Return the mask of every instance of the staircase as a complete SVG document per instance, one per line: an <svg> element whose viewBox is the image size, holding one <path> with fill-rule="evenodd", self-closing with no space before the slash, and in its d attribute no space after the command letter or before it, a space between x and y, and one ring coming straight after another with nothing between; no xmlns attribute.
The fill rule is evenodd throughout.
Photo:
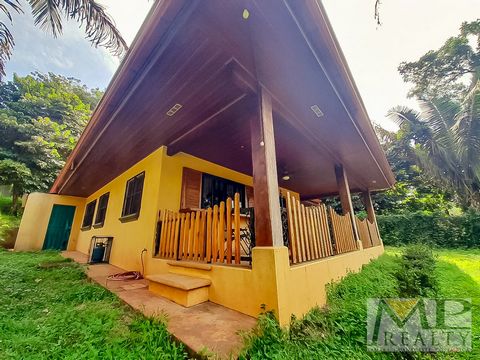
<svg viewBox="0 0 480 360"><path fill-rule="evenodd" d="M185 307L190 307L208 301L209 295L209 288L211 284L211 280L207 278L208 273L211 269L211 265L192 262L180 261L168 261L169 273L145 276L149 281L149 291L173 301Z"/></svg>

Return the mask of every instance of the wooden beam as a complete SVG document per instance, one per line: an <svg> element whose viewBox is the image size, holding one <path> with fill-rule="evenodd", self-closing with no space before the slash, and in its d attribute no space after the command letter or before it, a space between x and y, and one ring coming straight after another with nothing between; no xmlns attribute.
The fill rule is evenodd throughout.
<svg viewBox="0 0 480 360"><path fill-rule="evenodd" d="M351 196L348 180L347 174L343 165L335 165L335 173L337 181L342 209L344 215L348 213L350 216L352 224L352 228L354 233L355 241L360 239L358 232Z"/></svg>
<svg viewBox="0 0 480 360"><path fill-rule="evenodd" d="M255 202L255 232L256 246L283 246L283 242L277 171L273 119L272 100L268 93L262 88L259 88L258 97L258 115L251 118L250 124L252 153L254 194Z"/></svg>

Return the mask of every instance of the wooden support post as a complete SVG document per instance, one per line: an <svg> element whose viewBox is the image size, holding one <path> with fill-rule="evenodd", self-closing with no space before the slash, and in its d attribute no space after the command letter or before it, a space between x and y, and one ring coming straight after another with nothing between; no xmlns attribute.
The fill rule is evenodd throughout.
<svg viewBox="0 0 480 360"><path fill-rule="evenodd" d="M342 206L342 211L344 215L349 213L351 219L352 227L354 234L355 240L359 241L360 239L358 232L351 196L349 186L347 175L345 170L342 165L335 165L335 171L341 204Z"/></svg>
<svg viewBox="0 0 480 360"><path fill-rule="evenodd" d="M258 102L259 109L257 117L253 117L250 122L254 189L255 207L254 211L255 219L255 232L256 246L283 246L282 226L280 208L274 134L272 101L270 95L260 87L259 89Z"/></svg>
<svg viewBox="0 0 480 360"><path fill-rule="evenodd" d="M363 203L365 207L367 213L367 217L368 221L369 221L375 225L379 239L380 235L377 222L373 204L371 197L371 195L370 190L368 190L362 193L363 200Z"/></svg>

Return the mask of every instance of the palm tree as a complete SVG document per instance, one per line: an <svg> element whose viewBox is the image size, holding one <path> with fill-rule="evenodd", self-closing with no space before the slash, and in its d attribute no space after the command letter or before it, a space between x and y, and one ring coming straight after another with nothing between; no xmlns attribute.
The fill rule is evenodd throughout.
<svg viewBox="0 0 480 360"><path fill-rule="evenodd" d="M397 107L389 110L388 117L400 126L399 136L410 141L413 156L420 167L440 186L454 190L464 204L471 207L480 208L480 81L475 79L469 91L461 102L446 100L419 100L421 112L404 107Z"/></svg>
<svg viewBox="0 0 480 360"><path fill-rule="evenodd" d="M95 46L103 46L111 50L114 55L121 56L125 53L128 47L112 20L106 13L104 8L94 0L25 0L32 12L34 18L35 24L56 37L62 34L62 16L72 19L85 26L86 38ZM5 63L10 59L15 44L13 36L8 26L4 22L0 22L0 78L5 75ZM22 3L18 0L0 0L0 12L4 13L12 26L12 12L20 13L24 12L23 8L26 4Z"/></svg>

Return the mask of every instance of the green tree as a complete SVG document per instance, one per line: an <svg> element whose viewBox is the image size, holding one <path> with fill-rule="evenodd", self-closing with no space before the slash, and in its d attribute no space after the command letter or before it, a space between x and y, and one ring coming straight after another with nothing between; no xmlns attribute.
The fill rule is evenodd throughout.
<svg viewBox="0 0 480 360"><path fill-rule="evenodd" d="M443 46L436 50L429 51L418 60L413 62L402 62L399 67L399 71L405 82L413 83L413 87L409 93L410 96L422 99L441 99L446 98L461 101L465 98L466 94L475 87L480 77L480 19L469 23L466 22L461 25L459 34L448 39Z"/></svg>
<svg viewBox="0 0 480 360"><path fill-rule="evenodd" d="M14 197L30 191L47 191L55 179L57 173L62 167L88 121L92 111L101 97L101 92L97 89L91 90L82 85L78 80L66 78L52 74L46 75L35 73L25 77L14 76L13 81L6 83L0 84L0 161L6 161L7 166L0 168L0 184L15 185ZM24 182L20 181L21 174L25 175ZM29 170L27 176L25 169Z"/></svg>
<svg viewBox="0 0 480 360"><path fill-rule="evenodd" d="M25 0L27 4L22 3L18 0L0 0L0 11L5 14L12 26L12 12L23 13L25 5L30 7L34 18L35 24L56 37L62 34L62 22L64 18L75 20L84 26L87 39L95 46L103 46L109 49L116 55L123 55L127 49L127 45L113 21L106 13L104 7L94 0ZM0 22L0 75L5 75L5 64L10 58L15 44L13 36L9 28L5 22Z"/></svg>
<svg viewBox="0 0 480 360"><path fill-rule="evenodd" d="M4 160L0 160L0 184L12 184L12 198L13 202L12 209L12 214L17 216L18 210L18 202L19 198L24 192L27 189L33 184L32 174L29 168L25 164L8 159Z"/></svg>
<svg viewBox="0 0 480 360"><path fill-rule="evenodd" d="M373 197L378 214L412 212L420 211L425 212L432 212L436 211L447 212L453 207L452 194L444 189L438 188L425 172L417 165L415 151L411 144L410 133L401 127L398 132L391 132L377 126L375 130L397 180L395 187L385 192L376 193Z"/></svg>
<svg viewBox="0 0 480 360"><path fill-rule="evenodd" d="M476 86L469 91L462 102L442 100L420 100L421 112L417 112L411 109L400 107L390 110L389 117L400 126L400 135L408 144L416 162L429 178L431 182L438 187L455 193L460 203L466 207L480 208L480 84L478 80Z"/></svg>

